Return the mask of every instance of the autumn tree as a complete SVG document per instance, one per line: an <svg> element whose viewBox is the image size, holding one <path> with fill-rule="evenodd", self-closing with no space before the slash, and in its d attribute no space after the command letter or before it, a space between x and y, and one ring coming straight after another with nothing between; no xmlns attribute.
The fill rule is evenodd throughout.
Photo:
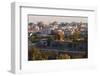
<svg viewBox="0 0 100 76"><path fill-rule="evenodd" d="M70 59L70 56L67 54L61 54L57 56L57 59Z"/></svg>

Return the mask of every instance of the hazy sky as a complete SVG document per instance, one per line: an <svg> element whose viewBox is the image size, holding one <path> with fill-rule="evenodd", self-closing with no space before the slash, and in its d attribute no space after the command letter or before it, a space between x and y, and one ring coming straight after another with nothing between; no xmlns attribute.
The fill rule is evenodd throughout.
<svg viewBox="0 0 100 76"><path fill-rule="evenodd" d="M57 21L58 23L63 22L86 22L84 23L88 22L88 18L86 17L79 17L75 16L77 17L71 16L73 17L69 16L64 16L66 17L62 16L41 16L43 15L40 16L36 15L38 16L34 15L29 15L28 17L28 21L31 22L36 23L40 21L45 22L43 23L48 24L52 22Z"/></svg>

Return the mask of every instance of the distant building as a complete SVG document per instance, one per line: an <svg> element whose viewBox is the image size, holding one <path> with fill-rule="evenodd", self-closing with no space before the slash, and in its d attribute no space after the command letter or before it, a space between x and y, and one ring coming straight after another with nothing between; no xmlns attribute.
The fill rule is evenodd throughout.
<svg viewBox="0 0 100 76"><path fill-rule="evenodd" d="M39 27L35 24L34 24L30 26L28 26L28 30L29 34L31 32L38 32L39 31Z"/></svg>
<svg viewBox="0 0 100 76"><path fill-rule="evenodd" d="M51 34L51 30L53 30L49 27L44 27L43 29L39 30L41 33L42 34Z"/></svg>
<svg viewBox="0 0 100 76"><path fill-rule="evenodd" d="M64 33L65 36L70 36L71 35L71 31L67 30L65 30Z"/></svg>

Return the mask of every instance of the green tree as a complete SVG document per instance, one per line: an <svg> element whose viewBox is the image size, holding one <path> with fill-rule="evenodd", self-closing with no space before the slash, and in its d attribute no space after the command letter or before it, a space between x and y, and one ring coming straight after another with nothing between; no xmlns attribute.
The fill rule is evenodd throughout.
<svg viewBox="0 0 100 76"><path fill-rule="evenodd" d="M80 38L80 31L75 31L73 35L73 40L76 40Z"/></svg>
<svg viewBox="0 0 100 76"><path fill-rule="evenodd" d="M29 26L31 26L35 23L28 23Z"/></svg>

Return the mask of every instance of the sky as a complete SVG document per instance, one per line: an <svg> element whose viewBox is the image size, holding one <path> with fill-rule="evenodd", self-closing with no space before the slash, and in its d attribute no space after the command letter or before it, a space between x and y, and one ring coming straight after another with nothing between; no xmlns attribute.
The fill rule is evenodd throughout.
<svg viewBox="0 0 100 76"><path fill-rule="evenodd" d="M37 15L28 15L28 22L31 23L29 22L36 23L40 21L44 22L44 24L48 24L53 22L56 21L59 23L62 22L70 22L68 23L73 22L82 22L87 23L88 22L88 18L86 17L81 17L75 16L77 17L73 16L51 16Z"/></svg>

